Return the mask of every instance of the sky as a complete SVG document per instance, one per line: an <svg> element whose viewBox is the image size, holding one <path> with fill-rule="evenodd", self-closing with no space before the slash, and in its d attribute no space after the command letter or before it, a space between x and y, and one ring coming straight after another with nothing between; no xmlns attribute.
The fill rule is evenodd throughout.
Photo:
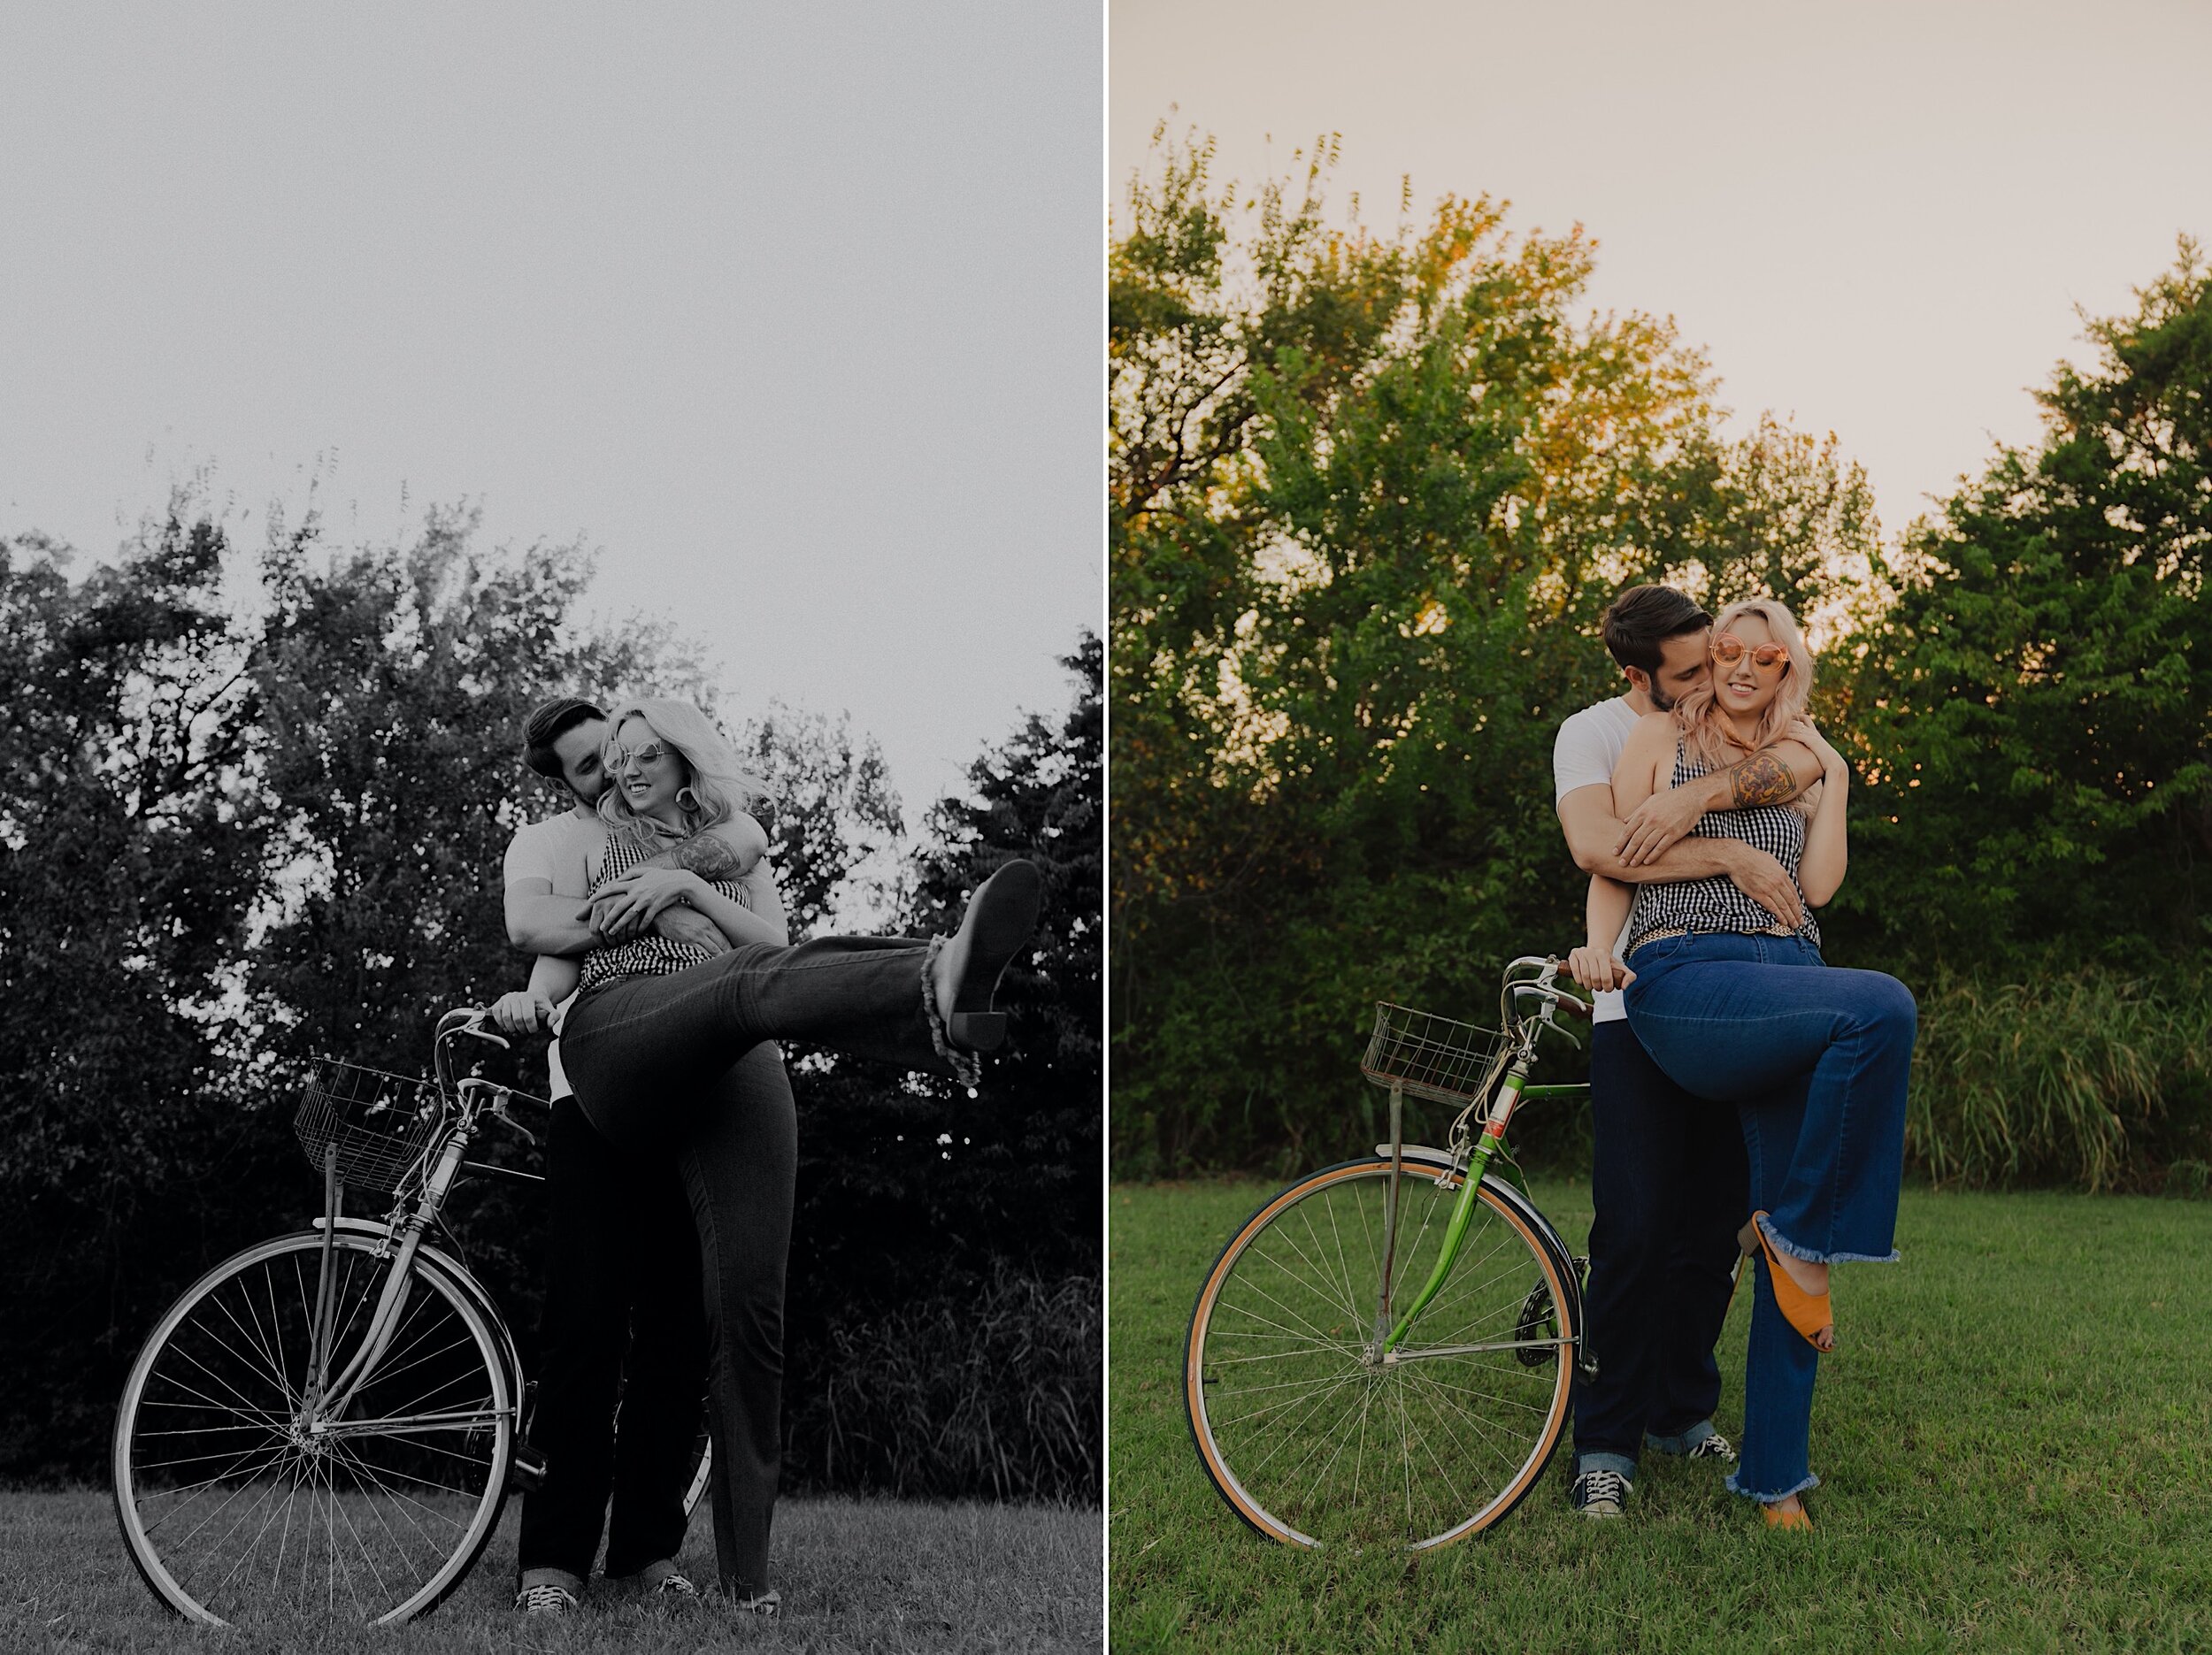
<svg viewBox="0 0 2212 1655"><path fill-rule="evenodd" d="M0 537L41 530L103 559L179 484L202 479L244 544L257 548L273 501L296 522L312 497L342 544L417 533L430 504L477 504L487 545L582 541L602 554L593 612L669 617L722 661L726 712L741 718L775 695L876 736L914 822L1027 711L1064 709L1072 692L1057 659L1102 617L1101 272L1102 19L1093 5L950 0L926 8L850 4L403 3L362 8L219 3L0 9Z"/></svg>
<svg viewBox="0 0 2212 1655"><path fill-rule="evenodd" d="M1590 308L1672 316L1685 341L1706 349L1740 433L1767 409L1839 442L1867 470L1886 530L1898 531L1991 458L1995 442L2032 443L2040 432L2033 396L2062 358L2088 361L2076 307L2114 315L2174 261L2177 233L2212 242L2212 7L2194 0L2112 0L2095 8L2033 0L1375 0L1356 10L1303 0L1111 0L1108 166L1118 222L1158 122L1216 137L1216 180L1252 182L1293 171L1292 152L1332 132L1342 140L1332 206L1358 190L1366 223L1393 226L1405 174L1420 216L1444 193L1510 199L1509 227L1560 233L1578 221L1599 242Z"/></svg>

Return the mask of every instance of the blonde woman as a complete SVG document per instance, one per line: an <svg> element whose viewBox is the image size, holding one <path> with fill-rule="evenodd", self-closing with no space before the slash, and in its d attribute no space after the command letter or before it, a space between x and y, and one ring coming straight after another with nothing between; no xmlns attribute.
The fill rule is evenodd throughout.
<svg viewBox="0 0 2212 1655"><path fill-rule="evenodd" d="M575 963L539 961L529 992L540 1019L575 979L578 995L560 1027L563 1061L581 1111L601 1135L622 1147L674 1146L698 1228L710 1336L709 1420L717 1470L711 1496L720 1585L739 1605L773 1615L780 1601L767 1582L769 1536L780 1469L781 1325L795 1165L795 1115L777 1039L788 1038L976 1080L976 1054L1001 1044L1006 1018L990 1008L997 980L1033 931L1042 888L1033 864L1011 861L977 888L956 936L929 939L833 937L787 946L782 909L765 875L720 884L684 868L648 866L659 851L726 838L743 861L758 844L744 809L757 787L705 714L681 701L634 700L616 708L603 758L610 783L598 806L611 830L592 866L588 914L602 942ZM704 915L730 943L724 953L657 933L653 922L677 903Z"/></svg>
<svg viewBox="0 0 2212 1655"><path fill-rule="evenodd" d="M1822 781L1791 803L1707 812L1693 832L1740 839L1770 853L1793 877L1804 902L1802 921L1788 927L1724 877L1626 888L1599 877L1590 887L1588 943L1570 957L1576 979L1594 990L1621 987L1631 1028L1659 1067L1690 1093L1737 1105L1750 1161L1752 1216L1740 1242L1762 1258L1748 1352L1741 1458L1729 1486L1760 1503L1770 1525L1809 1529L1801 1495L1819 1482L1809 1468L1809 1416L1819 1353L1835 1345L1827 1282L1832 1263L1893 1260L1907 1085L1917 1013L1909 990L1887 974L1826 967L1814 912L1832 899L1846 875L1848 766L1804 717L1814 664L1793 617L1778 601L1755 600L1727 606L1713 624L1710 678L1668 712L1647 715L1630 734L1613 778L1615 809L1624 817L1658 791L1682 786L1791 738L1807 744L1822 763ZM1610 953L1627 918L1625 962Z"/></svg>

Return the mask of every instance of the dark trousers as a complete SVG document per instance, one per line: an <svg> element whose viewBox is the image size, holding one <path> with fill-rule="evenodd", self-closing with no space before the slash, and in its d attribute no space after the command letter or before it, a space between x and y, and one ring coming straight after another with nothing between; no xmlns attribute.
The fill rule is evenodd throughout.
<svg viewBox="0 0 2212 1655"><path fill-rule="evenodd" d="M677 1155L617 1150L592 1128L572 1097L554 1103L546 1148L549 1245L537 1404L530 1438L549 1461L544 1484L526 1498L517 1557L520 1568L557 1568L588 1579L605 1526L609 1527L606 1573L620 1576L678 1554L687 1526L682 1503L691 1469L707 1363L707 1318L703 1315L700 1254Z"/></svg>
<svg viewBox="0 0 2212 1655"><path fill-rule="evenodd" d="M1639 1459L1646 1434L1673 1437L1711 1416L1721 1391L1714 1349L1726 1317L1738 1250L1734 1236L1748 1214L1747 1155L1734 1107L1693 1097L1659 1069L1624 1020L1595 1023L1592 1036L1591 1097L1594 1132L1593 1222L1586 1305L1588 1349L1599 1366L1595 1380L1577 1380L1574 1427L1575 1452Z"/></svg>

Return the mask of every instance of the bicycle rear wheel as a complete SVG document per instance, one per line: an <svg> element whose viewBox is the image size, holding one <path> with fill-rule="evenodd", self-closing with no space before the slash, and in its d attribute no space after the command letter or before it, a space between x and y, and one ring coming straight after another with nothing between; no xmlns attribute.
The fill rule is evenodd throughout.
<svg viewBox="0 0 2212 1655"><path fill-rule="evenodd" d="M118 1519L133 1560L151 1590L181 1616L209 1624L338 1617L382 1624L404 1621L434 1608L476 1561L503 1508L513 1444L513 1397L497 1334L469 1291L419 1258L393 1340L336 1427L319 1436L300 1428L324 1238L306 1233L271 1239L213 1268L163 1316L135 1361L124 1391L112 1446ZM375 1256L377 1237L340 1233L331 1262L337 1366L364 1338L391 1261Z"/></svg>
<svg viewBox="0 0 2212 1655"><path fill-rule="evenodd" d="M1421 1551L1462 1538L1502 1519L1534 1485L1555 1446L1570 1406L1578 1300L1563 1250L1511 1192L1482 1184L1455 1268L1388 1362L1371 1360L1383 1262L1389 1161L1377 1157L1322 1169L1277 1194L1233 1234L1199 1290L1186 1348L1185 1399L1194 1442L1216 1489L1247 1523L1268 1537L1302 1546L1391 1544ZM1407 1304L1434 1267L1460 1180L1440 1188L1436 1168L1407 1164L1400 1183L1393 1306Z"/></svg>

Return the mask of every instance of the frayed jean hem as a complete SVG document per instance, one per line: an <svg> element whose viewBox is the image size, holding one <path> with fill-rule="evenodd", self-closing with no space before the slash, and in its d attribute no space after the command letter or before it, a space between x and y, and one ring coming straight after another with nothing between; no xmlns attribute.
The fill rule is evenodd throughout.
<svg viewBox="0 0 2212 1655"><path fill-rule="evenodd" d="M1890 1263L1901 1261L1901 1254L1894 1249L1885 1254L1871 1254L1847 1252L1824 1253L1797 1245L1780 1234L1769 1217L1762 1216L1756 1221L1761 1230L1778 1252L1807 1262L1824 1264L1848 1262L1870 1262Z"/></svg>
<svg viewBox="0 0 2212 1655"><path fill-rule="evenodd" d="M1791 1488L1774 1493L1758 1492L1740 1486L1737 1474L1732 1473L1725 1479L1725 1486L1731 1492L1763 1504L1771 1505L1819 1486L1821 1480L1816 1475L1810 1474Z"/></svg>

